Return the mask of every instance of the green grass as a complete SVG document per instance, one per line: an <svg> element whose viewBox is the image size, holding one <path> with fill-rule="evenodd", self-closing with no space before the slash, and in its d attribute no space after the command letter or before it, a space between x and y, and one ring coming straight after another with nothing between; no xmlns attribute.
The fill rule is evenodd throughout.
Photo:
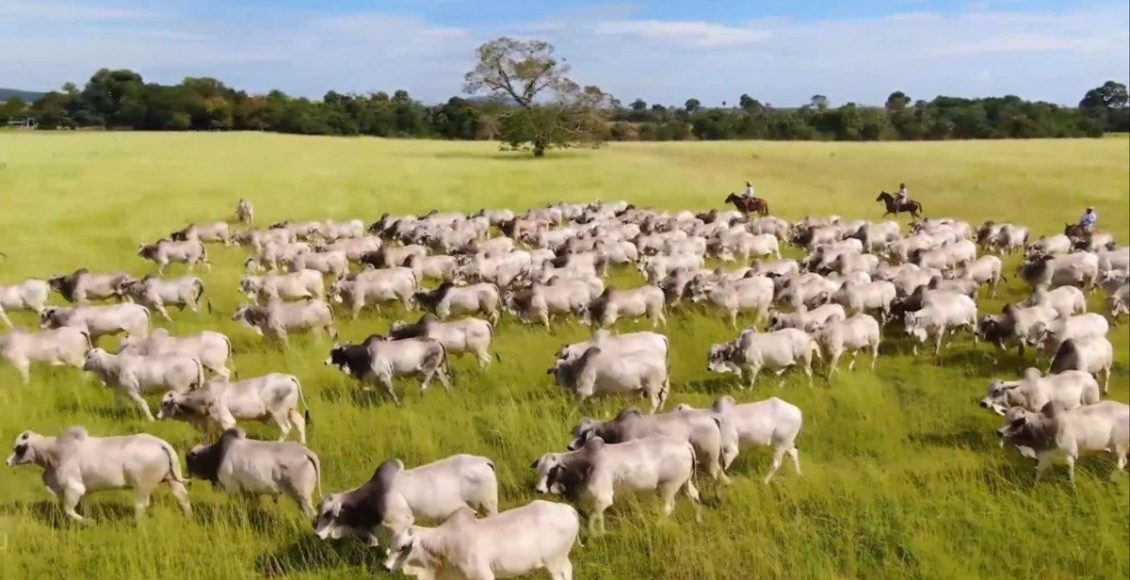
<svg viewBox="0 0 1130 580"><path fill-rule="evenodd" d="M905 181L930 216L1007 220L1031 225L1038 233L1057 233L1087 205L1097 206L1103 227L1127 242L1130 142L1123 140L853 144L807 143L640 144L558 153L540 161L498 153L492 144L293 137L261 134L6 134L0 135L0 234L0 279L6 282L75 269L152 271L134 254L136 247L192 220L227 218L240 196L255 200L259 224L285 218L374 218L384 213L505 206L516 209L562 200L620 199L671 210L719 207L722 196L751 178L779 216L793 221L811 213L878 219L877 191ZM1069 489L1063 469L1035 486L1031 463L998 446L993 431L1000 421L975 405L993 377L1014 377L1029 363L960 337L937 364L910 356L906 340L890 335L875 373L859 370L809 387L795 374L764 380L755 392L738 391L731 381L705 373L705 350L735 334L714 312L682 311L669 316L674 366L671 402L707 405L726 392L744 401L779 396L802 407L806 423L799 444L805 475L797 477L786 464L771 486L760 483L770 456L763 450L745 452L732 469L736 483L724 489L700 479L707 505L700 525L686 504L662 520L656 499L619 500L608 517L608 535L587 540L572 553L578 578L923 577L1125 577L1130 573L1129 480L1107 457L1082 461L1076 490ZM232 336L242 377L275 370L300 376L314 415L309 444L322 458L326 491L358 485L384 459L395 455L411 465L462 451L490 456L497 462L504 508L533 499L530 462L544 452L562 449L582 411L543 374L556 347L588 336L584 327L563 323L550 333L505 319L496 331L502 362L484 374L460 359L453 394L401 384L405 405L395 409L383 396L360 393L352 381L320 365L330 344L301 336L287 354L227 320L236 307L241 249L213 248L214 270L204 275L216 314L175 316L174 332L218 329ZM197 516L186 522L167 492L160 492L147 520L134 524L129 492L94 494L83 507L99 523L85 530L67 523L40 484L38 468L0 471L0 575L6 578L73 577L124 578L384 575L381 554L352 542L317 542L294 504L265 500L252 510L198 482L190 489ZM0 438L5 445L25 428L51 434L71 423L100 435L149 431L184 451L203 437L182 423L147 423L74 369L36 368L32 384L24 387L11 367L0 370ZM1111 398L1128 401L1128 334L1125 322L1112 331L1118 356ZM383 330L400 312L339 325L348 340ZM999 298L981 303L987 313L1027 294L1015 279ZM596 400L584 413L607 417L634 400ZM250 425L253 436L274 437L273 427ZM635 273L616 273L616 284L635 284ZM31 315L16 313L16 324L34 325Z"/></svg>

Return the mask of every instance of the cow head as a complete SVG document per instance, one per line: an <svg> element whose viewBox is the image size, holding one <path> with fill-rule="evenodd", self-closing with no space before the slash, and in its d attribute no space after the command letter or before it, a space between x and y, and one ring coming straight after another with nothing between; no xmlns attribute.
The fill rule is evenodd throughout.
<svg viewBox="0 0 1130 580"><path fill-rule="evenodd" d="M169 391L162 398L156 419L190 418L206 416L211 414L215 407L216 403L212 393L206 390L200 390L187 393L179 393L175 391Z"/></svg>
<svg viewBox="0 0 1130 580"><path fill-rule="evenodd" d="M1011 444L1021 448L1022 452L1026 449L1037 452L1052 449L1055 445L1055 437L1059 415L1064 410L1059 402L1050 402L1043 407L1039 413L1035 413L1016 408L1010 409L1006 416L1007 424L996 432L1002 444Z"/></svg>
<svg viewBox="0 0 1130 580"><path fill-rule="evenodd" d="M267 308L253 305L241 305L232 316L231 320L241 323L259 333L263 332L260 326L266 323L269 315Z"/></svg>
<svg viewBox="0 0 1130 580"><path fill-rule="evenodd" d="M404 464L398 459L389 459L382 463L375 471L369 481L350 491L326 496L319 505L318 513L313 522L315 534L322 540L335 539L351 536L361 538L374 546L378 544L378 538L372 531L383 523L386 510L386 495L393 485L395 477L404 470Z"/></svg>
<svg viewBox="0 0 1130 580"><path fill-rule="evenodd" d="M239 291L247 296L249 299L253 299L263 287L263 278L260 276L245 276L240 282Z"/></svg>
<svg viewBox="0 0 1130 580"><path fill-rule="evenodd" d="M36 462L38 456L36 452L39 442L44 438L36 433L29 430L20 434L15 441L12 452L8 457L6 461L7 466L11 467Z"/></svg>
<svg viewBox="0 0 1130 580"><path fill-rule="evenodd" d="M733 359L737 352L738 348L735 343L725 343L712 345L708 355L707 369L709 372L722 373L729 373L736 372L737 368L733 363Z"/></svg>
<svg viewBox="0 0 1130 580"><path fill-rule="evenodd" d="M65 313L70 310L57 307L46 307L40 313L40 328L45 330L50 329L57 328L63 325L65 321Z"/></svg>
<svg viewBox="0 0 1130 580"><path fill-rule="evenodd" d="M92 348L86 355L84 362L82 366L82 370L92 372L99 372L105 370L108 359L111 355L106 351L100 348Z"/></svg>
<svg viewBox="0 0 1130 580"><path fill-rule="evenodd" d="M1020 382L1007 382L1000 380L996 380L990 384L987 395L980 402L981 408L992 410L1000 415L1004 416L1012 406L1010 392L1020 386Z"/></svg>
<svg viewBox="0 0 1130 580"><path fill-rule="evenodd" d="M245 432L237 428L225 430L217 442L210 445L201 444L194 447L185 455L189 476L209 481L215 486L219 485L218 474L219 467L232 443L237 440L246 438Z"/></svg>
<svg viewBox="0 0 1130 580"><path fill-rule="evenodd" d="M157 243L140 245L137 252L137 255L142 258L151 260L156 259L158 251L158 246L160 242Z"/></svg>

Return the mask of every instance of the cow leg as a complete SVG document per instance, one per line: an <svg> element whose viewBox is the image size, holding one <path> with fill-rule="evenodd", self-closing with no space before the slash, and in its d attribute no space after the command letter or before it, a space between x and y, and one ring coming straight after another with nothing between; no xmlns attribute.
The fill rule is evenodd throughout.
<svg viewBox="0 0 1130 580"><path fill-rule="evenodd" d="M755 386L756 379L762 367L758 366L750 369L750 378L748 386L749 389L753 389Z"/></svg>
<svg viewBox="0 0 1130 580"><path fill-rule="evenodd" d="M870 370L874 371L877 360L879 353L880 342L877 341L871 345L872 353L872 360L870 366Z"/></svg>
<svg viewBox="0 0 1130 580"><path fill-rule="evenodd" d="M666 482L660 485L659 490L661 496L663 500L663 504L662 511L665 516L669 516L673 513L675 506L675 498L682 486L680 482ZM690 474L686 483L690 486L694 473Z"/></svg>
<svg viewBox="0 0 1130 580"><path fill-rule="evenodd" d="M4 323L7 328L13 328L13 325L6 313L1 307L0 309L0 320Z"/></svg>
<svg viewBox="0 0 1130 580"><path fill-rule="evenodd" d="M838 372L838 363L843 353L838 351L833 353L831 358L829 362L829 377L834 374Z"/></svg>
<svg viewBox="0 0 1130 580"><path fill-rule="evenodd" d="M80 523L89 525L93 522L79 514L76 509L85 492L85 487L80 483L72 482L67 484L62 491L61 502L64 513L73 520Z"/></svg>
<svg viewBox="0 0 1130 580"><path fill-rule="evenodd" d="M390 375L385 375L380 378L380 381L383 385L390 396L393 400L395 404L399 406L401 404L399 399L395 391L392 378Z"/></svg>
<svg viewBox="0 0 1130 580"><path fill-rule="evenodd" d="M1109 382L1111 374L1111 367L1108 365L1101 370L1104 376L1103 385L1103 394L1107 394L1109 391Z"/></svg>
<svg viewBox="0 0 1130 580"><path fill-rule="evenodd" d="M763 481L767 485L780 467L784 456L787 451L785 447L781 446L774 449L774 453L770 471L766 476Z"/></svg>
<svg viewBox="0 0 1130 580"><path fill-rule="evenodd" d="M851 354L851 360L849 364L849 371L853 371L858 358L859 352L858 350L853 350Z"/></svg>
<svg viewBox="0 0 1130 580"><path fill-rule="evenodd" d="M305 418L296 408L288 410L287 417L291 423L298 432L299 443L305 445L306 441L306 425ZM284 433L282 438L280 440L285 439L287 433ZM279 428L282 428L281 423Z"/></svg>
<svg viewBox="0 0 1130 580"><path fill-rule="evenodd" d="M1036 468L1036 473L1035 480L1039 482L1044 472L1052 466L1053 462L1051 453L1045 453L1038 456L1038 462Z"/></svg>
<svg viewBox="0 0 1130 580"><path fill-rule="evenodd" d="M277 411L271 411L271 417L280 429L280 434L277 441L285 441L287 438L291 430L291 423L288 417L289 412Z"/></svg>
<svg viewBox="0 0 1130 580"><path fill-rule="evenodd" d="M736 308L734 309L730 309L729 313L730 317L730 322L731 328L737 329L737 318L738 312Z"/></svg>
<svg viewBox="0 0 1130 580"><path fill-rule="evenodd" d="M153 305L158 312L167 322L172 320L169 314L166 309L162 303L157 303Z"/></svg>
<svg viewBox="0 0 1130 580"><path fill-rule="evenodd" d="M1065 456L1065 462L1068 468L1069 480L1071 487L1075 488L1075 465L1076 459L1074 455L1068 452Z"/></svg>
<svg viewBox="0 0 1130 580"><path fill-rule="evenodd" d="M476 350L476 355L479 365L481 369L485 369L491 366L493 361L491 355L486 347L483 347Z"/></svg>
<svg viewBox="0 0 1130 580"><path fill-rule="evenodd" d="M192 518L192 510L189 498L188 491L182 482L173 480L168 480L167 482L173 495L178 503L181 507L186 517Z"/></svg>
<svg viewBox="0 0 1130 580"><path fill-rule="evenodd" d="M435 371L435 375L440 379L441 385L445 388L446 392L451 390L451 382L446 370L442 362L441 365L437 367Z"/></svg>
<svg viewBox="0 0 1130 580"><path fill-rule="evenodd" d="M16 364L16 369L25 385L30 382L30 362L25 359ZM77 366L81 366L81 364Z"/></svg>
<svg viewBox="0 0 1130 580"><path fill-rule="evenodd" d="M551 576L551 580L572 580L573 576L573 567L567 556L559 560L547 563L546 568Z"/></svg>
<svg viewBox="0 0 1130 580"><path fill-rule="evenodd" d="M149 507L152 493L152 489L145 486L139 483L136 483L135 492L136 498L134 506L135 512L135 519L139 521L144 517L146 509Z"/></svg>
<svg viewBox="0 0 1130 580"><path fill-rule="evenodd" d="M154 421L154 417L152 415L147 403L140 394L137 387L127 389L126 396L130 399L141 409L142 413L148 421Z"/></svg>
<svg viewBox="0 0 1130 580"><path fill-rule="evenodd" d="M795 471L798 475L802 475L799 458L798 451L794 446L790 446L786 452L790 457L794 466Z"/></svg>
<svg viewBox="0 0 1130 580"><path fill-rule="evenodd" d="M720 481L724 484L730 484L731 480L725 472L720 457L721 453L721 449L715 449L708 453L706 460L708 467L708 473L716 480Z"/></svg>
<svg viewBox="0 0 1130 580"><path fill-rule="evenodd" d="M935 357L940 359L940 352L941 352L944 335L944 331L942 331L937 334L936 342Z"/></svg>

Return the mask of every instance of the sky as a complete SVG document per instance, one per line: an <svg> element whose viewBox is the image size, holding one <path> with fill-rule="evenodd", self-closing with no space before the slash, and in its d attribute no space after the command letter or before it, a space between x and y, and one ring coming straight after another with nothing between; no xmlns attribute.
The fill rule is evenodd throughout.
<svg viewBox="0 0 1130 580"><path fill-rule="evenodd" d="M626 103L640 97L649 103L680 104L692 96L708 106L736 102L743 93L777 106L803 105L814 94L827 95L832 103L882 104L890 92L900 89L915 99L944 95L972 97L1011 94L1073 106L1086 90L1111 79L1126 83L1130 74L1130 3L1125 0L1067 1L1043 0L876 0L864 2L829 0L573 0L553 3L521 0L0 0L0 87L49 91L70 80L81 86L98 67L138 70L148 82L174 83L187 76L210 76L255 94L279 88L289 94L319 98L330 89L342 92L406 89L416 98L432 104L461 93L463 74L473 66L474 48L498 36L546 39L572 67L571 77L580 84L596 84Z"/></svg>

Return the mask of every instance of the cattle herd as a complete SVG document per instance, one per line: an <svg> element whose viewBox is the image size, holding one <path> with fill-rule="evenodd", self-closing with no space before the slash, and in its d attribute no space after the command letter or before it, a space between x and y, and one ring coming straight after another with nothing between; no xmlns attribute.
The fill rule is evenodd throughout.
<svg viewBox="0 0 1130 580"><path fill-rule="evenodd" d="M657 332L616 333L609 330L619 319L644 318L658 331L667 312L691 303L716 311L736 329L740 314L754 320L731 341L701 348L709 371L736 374L740 387L753 387L762 370L780 375L795 366L811 381L815 364L833 378L845 354L852 369L861 352L874 370L884 334L903 333L912 345L930 344L935 358L958 331L997 348L1027 349L1034 365L1016 379L993 381L980 405L1006 417L999 438L1037 461L1037 476L1060 457L1071 471L1080 454L1110 452L1123 470L1130 452L1130 406L1101 398L1109 383L1114 351L1107 337L1111 323L1129 311L1130 250L1104 234L1031 238L1026 226L989 222L977 227L952 219L923 219L910 225L809 217L797 223L729 211L667 213L620 203L556 204L518 214L508 210L381 217L376 223L284 222L256 230L251 203L240 199L236 214L239 232L227 223L193 224L139 250L137 255L156 264L157 273L138 280L126 273L86 271L0 287L0 320L13 327L5 311L30 310L39 313L39 332L15 328L0 340L0 356L28 382L32 363L79 366L153 418L146 395L162 393L156 419L190 420L220 437L186 452L187 472L229 493L287 495L313 520L314 533L323 540L353 536L388 549L388 569L424 576L442 569L471 578L509 577L544 567L555 578L571 578L570 552L580 532L580 516L570 504L537 501L499 514L494 464L487 458L461 454L410 469L395 457L380 464L369 480L349 491L321 495L319 457L307 448L305 403L299 378L281 372L232 382L233 343L218 331L178 337L152 325L151 313L212 307L200 277L161 277L172 264L210 267L206 243L237 244L251 251L239 289L249 300L231 318L285 347L294 333L328 333L335 341L325 361L369 388L379 386L399 405L393 379L418 376L424 390L434 378L450 390L449 357L468 353L489 373L495 327L502 315L547 327L570 316L596 328L590 340L561 347L547 373L580 401L598 395L646 396L648 413L629 407L610 420L583 419L566 451L547 453L533 462L537 491L565 496L584 510L593 533L604 531L604 513L621 490L657 491L670 514L681 491L699 512L696 471L727 483L727 471L742 447L770 446L773 453L767 484L788 456L797 474L802 471L795 442L803 425L801 409L776 397L742 405L723 395L710 410L680 406L661 414L672 388L668 338ZM74 426L57 436L20 433L7 465L37 464L68 517L88 523L76 509L84 493L132 487L141 517L156 486L166 482L187 515L191 509L176 449L148 433L100 438ZM373 335L357 345L337 345L335 316L359 316L390 302L426 311L416 322L395 322L387 336ZM991 315L979 311L977 299L1004 279L1001 254L1025 254L1017 275L1033 289L1029 298ZM605 286L609 268L635 266L647 283L634 289ZM268 419L279 427L279 441L250 440L237 423ZM1087 312L1087 295L1101 287L1107 293L1107 315ZM98 347L101 338L124 333L117 353ZM805 250L801 260L781 258L786 243ZM73 306L47 306L54 291ZM432 529L413 525L425 520L442 524ZM725 266L705 269L707 259ZM285 441L294 429L299 443Z"/></svg>

